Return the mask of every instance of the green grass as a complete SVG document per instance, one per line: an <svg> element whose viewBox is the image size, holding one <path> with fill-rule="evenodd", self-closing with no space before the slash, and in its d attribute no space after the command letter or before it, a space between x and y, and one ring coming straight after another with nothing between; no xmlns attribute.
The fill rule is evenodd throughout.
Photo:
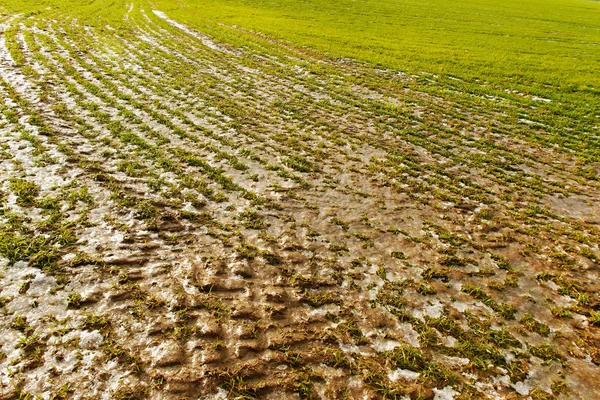
<svg viewBox="0 0 600 400"><path fill-rule="evenodd" d="M549 109L557 123L575 128L580 124L597 124L600 107L597 100L600 89L600 2L584 0L536 0L499 2L487 0L476 0L467 2L436 0L385 0L377 1L277 0L197 0L193 1L153 0L150 6L166 12L170 17L216 36L220 36L240 45L249 44L248 39L221 24L257 32L336 57L350 58L412 74L424 72L437 75L453 86L465 86L475 92L503 94L508 97L515 97L503 91L508 89L569 103L569 124L562 120L561 109L551 104L536 102L538 106ZM120 21L128 2L121 0L111 2L96 0L72 8L72 2L14 0L2 6L14 11L51 13L63 8L92 24L101 24L103 20ZM449 81L450 77L465 79L464 83Z"/></svg>
<svg viewBox="0 0 600 400"><path fill-rule="evenodd" d="M496 2L488 0L478 0L467 2L436 0L329 1L325 0L294 1L290 0L269 1L265 0L204 0L192 1L155 0L156 7L167 12L171 17L199 28L217 23L249 29L317 50L335 57L349 57L383 67L414 73L424 72L457 77L471 81L478 79L489 82L499 88L509 88L545 97L573 102L591 119L598 110L598 105L591 102L600 92L600 49L600 2L569 0L542 1L538 0Z"/></svg>

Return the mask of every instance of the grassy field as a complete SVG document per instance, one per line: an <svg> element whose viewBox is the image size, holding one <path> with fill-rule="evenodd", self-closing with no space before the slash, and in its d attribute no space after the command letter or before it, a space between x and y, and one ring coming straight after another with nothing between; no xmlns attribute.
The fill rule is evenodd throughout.
<svg viewBox="0 0 600 400"><path fill-rule="evenodd" d="M204 1L195 2L161 1L155 3L181 20L193 26L218 23L257 31L303 46L316 49L333 57L347 57L407 73L434 73L443 81L460 77L466 90L505 95L507 89L566 103L570 110L568 123L553 121L558 128L570 127L597 134L600 111L598 97L600 93L600 3L592 1L556 0L550 1L475 1L467 2L434 0L428 1L329 1L325 0L303 1ZM551 114L562 114L565 106L547 108Z"/></svg>
<svg viewBox="0 0 600 400"><path fill-rule="evenodd" d="M597 93L600 86L598 48L600 37L600 6L597 2L568 0L538 1L508 1L500 3L493 1L408 1L394 0L372 1L328 1L324 0L302 1L247 1L231 0L219 1L202 0L193 2L169 1L157 1L157 5L190 24L198 24L207 21L240 26L322 51L336 57L350 57L384 67L410 72L425 72L454 76L469 80L477 79L504 86L522 85L528 91L537 91L541 94L559 94L557 89L569 92Z"/></svg>
<svg viewBox="0 0 600 400"><path fill-rule="evenodd" d="M443 399L593 399L600 396L600 202L599 127L600 3L575 1L476 2L236 1L111 0L9 1L0 4L0 399Z"/></svg>

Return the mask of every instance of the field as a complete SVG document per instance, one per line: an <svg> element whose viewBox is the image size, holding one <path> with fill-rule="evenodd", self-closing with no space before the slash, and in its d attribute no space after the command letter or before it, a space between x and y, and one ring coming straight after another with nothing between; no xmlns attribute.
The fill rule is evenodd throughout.
<svg viewBox="0 0 600 400"><path fill-rule="evenodd" d="M578 0L494 2L483 0L461 3L438 0L327 1L171 0L10 0L0 3L0 399L600 399L600 2Z"/></svg>

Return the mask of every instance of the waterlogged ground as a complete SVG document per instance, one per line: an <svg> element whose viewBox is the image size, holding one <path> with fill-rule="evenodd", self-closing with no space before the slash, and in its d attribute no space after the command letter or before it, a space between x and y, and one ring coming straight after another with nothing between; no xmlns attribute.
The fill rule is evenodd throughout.
<svg viewBox="0 0 600 400"><path fill-rule="evenodd" d="M249 43L238 48L171 19L162 11L138 3L125 7L116 23L91 27L71 17L2 14L0 20L0 399L91 399L289 399L467 399L472 398L595 399L600 397L599 166L581 156L594 152L596 136L584 140L573 131L557 134L535 118L538 106L551 100L507 92L506 98L465 92L428 74L410 75L323 57L236 27L229 30Z"/></svg>

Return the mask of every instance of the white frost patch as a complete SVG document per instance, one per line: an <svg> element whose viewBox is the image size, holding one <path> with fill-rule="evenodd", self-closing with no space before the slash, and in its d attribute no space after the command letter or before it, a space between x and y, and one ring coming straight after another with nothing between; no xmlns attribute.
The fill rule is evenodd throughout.
<svg viewBox="0 0 600 400"><path fill-rule="evenodd" d="M129 15L134 8L134 4L132 3L130 3L129 7L124 17L124 18L126 21L129 20Z"/></svg>
<svg viewBox="0 0 600 400"><path fill-rule="evenodd" d="M551 100L546 98L535 96L533 96L532 99L534 101L540 101L548 103L552 102L551 101Z"/></svg>
<svg viewBox="0 0 600 400"><path fill-rule="evenodd" d="M470 363L470 359L466 358L457 357L442 355L438 355L439 361L440 361L447 365L455 367L458 367L466 365Z"/></svg>
<svg viewBox="0 0 600 400"><path fill-rule="evenodd" d="M6 46L4 35L4 30L10 25L6 24L0 24L0 76L15 88L19 90L20 94L24 94L27 99L34 104L39 103L39 98L35 93L32 83L28 81L25 75L21 74L17 68L15 62Z"/></svg>
<svg viewBox="0 0 600 400"><path fill-rule="evenodd" d="M434 388L433 390L435 394L434 400L453 400L456 395L460 393L456 391L452 388L453 387L447 386L442 389L440 389Z"/></svg>
<svg viewBox="0 0 600 400"><path fill-rule="evenodd" d="M357 345L347 344L339 344L339 347L343 352L348 353L355 353L362 354L361 350L360 349Z"/></svg>
<svg viewBox="0 0 600 400"><path fill-rule="evenodd" d="M327 315L327 313L337 314L340 310L340 306L335 304L328 304L319 308L310 310L308 313L309 316L314 317L323 317Z"/></svg>
<svg viewBox="0 0 600 400"><path fill-rule="evenodd" d="M451 336L445 336L447 337L442 337L442 344L447 347L455 347L457 344L458 343L457 339Z"/></svg>
<svg viewBox="0 0 600 400"><path fill-rule="evenodd" d="M13 65L16 63L15 62L7 48L6 48L4 34L0 35L0 57L1 55L0 61L8 61L9 65ZM4 26L0 25L0 29L3 34L4 28Z"/></svg>
<svg viewBox="0 0 600 400"><path fill-rule="evenodd" d="M41 295L45 294L55 283L55 279L47 276L40 270L29 266L25 261L18 261L10 267L5 269L2 279L2 286L0 289L0 295L8 297L19 297L20 284L25 280L25 276L33 275L33 279L30 283L30 294L34 293Z"/></svg>
<svg viewBox="0 0 600 400"><path fill-rule="evenodd" d="M153 366L160 366L168 364L173 362L177 359L179 351L179 347L177 343L173 342L165 342L150 350L150 360Z"/></svg>
<svg viewBox="0 0 600 400"><path fill-rule="evenodd" d="M248 74L256 75L260 75L260 71L259 71L256 69L247 67L242 65L238 65L237 68L244 72Z"/></svg>
<svg viewBox="0 0 600 400"><path fill-rule="evenodd" d="M533 121L525 118L520 118L518 121L524 124L529 125L534 125L537 123Z"/></svg>
<svg viewBox="0 0 600 400"><path fill-rule="evenodd" d="M228 398L228 391L220 387L214 397L215 400L227 400Z"/></svg>
<svg viewBox="0 0 600 400"><path fill-rule="evenodd" d="M81 347L86 349L90 349L97 348L101 345L104 339L102 335L96 330L91 332L83 331L80 334L80 338L79 342Z"/></svg>
<svg viewBox="0 0 600 400"><path fill-rule="evenodd" d="M409 370L403 369L397 369L395 370L390 372L388 375L389 380L393 382L397 382L400 378L407 380L413 380L417 379L420 375L420 373Z"/></svg>
<svg viewBox="0 0 600 400"><path fill-rule="evenodd" d="M372 341L373 348L378 352L380 352L391 351L400 346L400 343L394 340L384 339L376 339Z"/></svg>
<svg viewBox="0 0 600 400"><path fill-rule="evenodd" d="M515 391L519 394L524 396L529 394L529 393L531 389L526 383L521 381L511 385Z"/></svg>
<svg viewBox="0 0 600 400"><path fill-rule="evenodd" d="M14 64L14 61L8 50L5 45L4 33L10 26L10 22L21 16L18 14L13 16L3 23L0 23L0 56L4 57L12 64ZM1 57L0 61L2 61Z"/></svg>
<svg viewBox="0 0 600 400"><path fill-rule="evenodd" d="M471 305L462 301L454 301L456 302L452 303L452 307L456 308L457 311L465 313L463 312L467 311L470 307L471 309Z"/></svg>
<svg viewBox="0 0 600 400"><path fill-rule="evenodd" d="M348 382L348 387L351 388L356 388L358 389L362 387L363 385L363 383L359 376L353 376L355 377L351 377Z"/></svg>
<svg viewBox="0 0 600 400"><path fill-rule="evenodd" d="M548 393L552 393L552 379L557 368L557 366L552 364L548 365L544 365L543 361L534 357L532 364L525 380L511 385L519 394L528 395L531 390L536 387Z"/></svg>
<svg viewBox="0 0 600 400"><path fill-rule="evenodd" d="M169 24L179 29L201 41L202 44L211 49L219 51L225 53L230 54L234 54L217 45L211 40L206 36L189 28L189 27L183 24L177 22L167 17L165 13L157 10L153 10L154 14L165 21Z"/></svg>
<svg viewBox="0 0 600 400"><path fill-rule="evenodd" d="M99 347L104 339L102 335L96 330L91 332L85 331L72 331L62 337L62 343L67 343L73 340L78 340L79 346L85 349L94 349Z"/></svg>
<svg viewBox="0 0 600 400"><path fill-rule="evenodd" d="M443 307L444 307L443 303L436 299L430 304L423 306L422 309L414 309L411 314L416 318L423 320L424 316L428 316L432 318L438 318L442 316L443 312Z"/></svg>
<svg viewBox="0 0 600 400"><path fill-rule="evenodd" d="M40 270L35 270L35 277L31 280L30 285L28 292L29 295L38 296L42 296L46 294L52 287L56 285L56 278L44 275Z"/></svg>
<svg viewBox="0 0 600 400"><path fill-rule="evenodd" d="M492 400L502 400L506 397L498 395L500 388L506 388L510 387L510 377L507 375L500 376L491 378L491 382L486 382L478 381L476 375L468 376L465 373L464 376L474 381L475 387L486 395Z"/></svg>
<svg viewBox="0 0 600 400"><path fill-rule="evenodd" d="M198 211L190 202L186 202L182 208L183 211L189 212L193 212L197 213Z"/></svg>
<svg viewBox="0 0 600 400"><path fill-rule="evenodd" d="M404 324L399 324L398 327L400 331L403 335L403 339L409 344L414 347L420 347L420 343L418 339L419 335L414 329L410 323L402 323Z"/></svg>

